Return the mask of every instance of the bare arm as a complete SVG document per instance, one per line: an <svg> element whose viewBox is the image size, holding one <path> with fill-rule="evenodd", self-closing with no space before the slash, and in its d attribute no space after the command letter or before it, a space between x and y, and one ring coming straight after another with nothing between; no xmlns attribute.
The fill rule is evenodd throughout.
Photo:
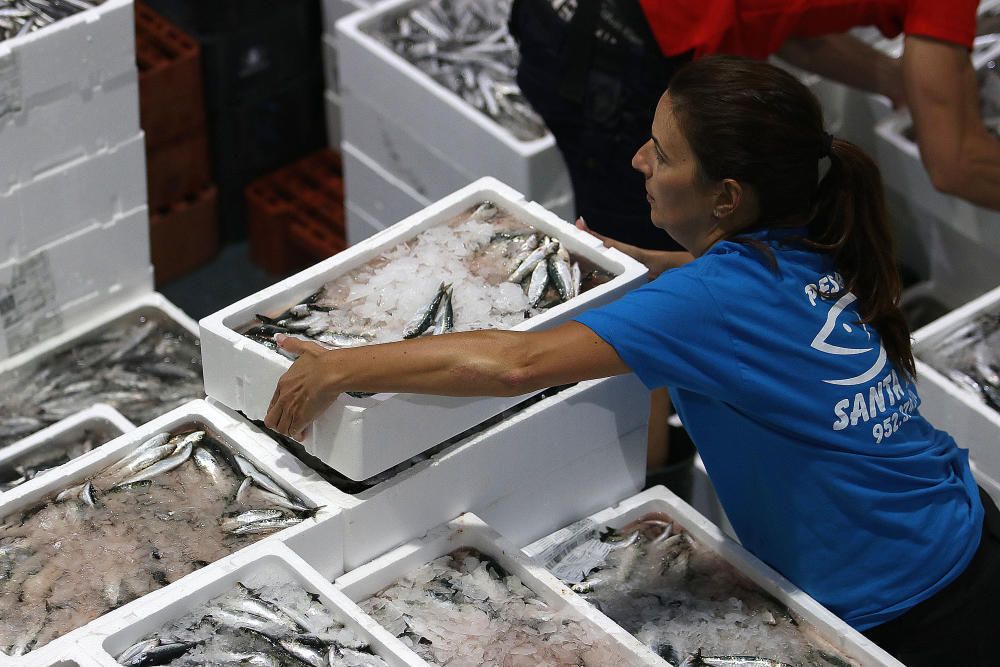
<svg viewBox="0 0 1000 667"><path fill-rule="evenodd" d="M778 52L778 56L795 66L862 90L883 95L889 98L895 109L907 104L902 79L899 60L878 50L849 34L836 34L813 38L788 40Z"/></svg>
<svg viewBox="0 0 1000 667"><path fill-rule="evenodd" d="M563 384L628 373L629 369L609 344L580 323L570 322L548 330L536 332L484 331L425 337L401 342L338 350L327 350L316 344L287 337L279 341L282 347L300 356L278 382L265 422L268 427L296 437L344 391L423 393L454 396L515 396Z"/></svg>
<svg viewBox="0 0 1000 667"><path fill-rule="evenodd" d="M980 206L1000 210L1000 142L989 134L982 122L978 81L967 51L962 47L915 36L907 36L905 43L903 61L904 80L913 116L922 161L935 187L942 192L960 197Z"/></svg>

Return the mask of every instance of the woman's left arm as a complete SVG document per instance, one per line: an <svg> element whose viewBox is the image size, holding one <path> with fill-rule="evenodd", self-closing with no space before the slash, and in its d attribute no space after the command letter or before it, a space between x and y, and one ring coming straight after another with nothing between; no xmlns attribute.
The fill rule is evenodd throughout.
<svg viewBox="0 0 1000 667"><path fill-rule="evenodd" d="M286 337L279 342L282 348L299 356L278 382L265 421L265 426L300 439L306 427L344 391L420 393L455 396L516 396L563 384L627 373L631 370L610 345L585 326L576 322L570 322L539 332L482 331L431 336L400 342L329 351L318 344Z"/></svg>

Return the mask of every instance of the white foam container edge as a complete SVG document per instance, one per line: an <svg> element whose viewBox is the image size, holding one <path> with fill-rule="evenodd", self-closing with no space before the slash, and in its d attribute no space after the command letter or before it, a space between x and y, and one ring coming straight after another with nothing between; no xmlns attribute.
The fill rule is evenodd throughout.
<svg viewBox="0 0 1000 667"><path fill-rule="evenodd" d="M332 503L344 504L344 557L346 569L359 566L465 511L481 512L496 520L495 527L520 545L547 533L564 520L577 518L638 491L644 481L648 392L638 379L631 375L587 381L545 399L354 496L330 488ZM545 513L531 510L544 505Z"/></svg>
<svg viewBox="0 0 1000 667"><path fill-rule="evenodd" d="M850 658L858 661L862 667L888 666L903 667L902 664L753 555L666 487L655 486L589 517L598 526L619 528L649 513L662 512L679 524L700 544L706 546L783 604L801 620L805 620L815 631ZM537 542L523 549L527 555L533 555L539 551L542 542Z"/></svg>
<svg viewBox="0 0 1000 667"><path fill-rule="evenodd" d="M197 338L200 332L197 323L158 292L151 292L141 293L131 298L104 305L98 313L91 313L91 317L84 322L76 324L55 336L6 359L0 359L0 377L37 361L77 340L96 333L103 327L133 313L159 312Z"/></svg>
<svg viewBox="0 0 1000 667"><path fill-rule="evenodd" d="M969 449L971 460L983 474L994 480L1000 479L1000 414L980 399L958 386L943 374L922 360L925 351L933 348L960 327L984 312L996 312L1000 306L1000 286L916 331L913 335L913 351L917 361L918 392L921 398L920 411L934 426L948 432L961 447Z"/></svg>
<svg viewBox="0 0 1000 667"><path fill-rule="evenodd" d="M11 464L34 450L47 448L56 443L73 438L85 431L96 427L104 428L118 436L134 429L135 425L111 406L103 403L97 403L9 445L0 450L0 467ZM1 499L4 493L0 493Z"/></svg>
<svg viewBox="0 0 1000 667"><path fill-rule="evenodd" d="M385 15L398 13L425 0L389 0L346 16L337 21L335 38L341 95L360 95L369 105L381 110L391 120L440 150L463 168L496 177L537 199L548 199L550 190L560 193L567 191L568 176L561 156L550 133L532 141L519 141L510 132L445 88L376 39L366 33L365 29Z"/></svg>
<svg viewBox="0 0 1000 667"><path fill-rule="evenodd" d="M206 394L254 419L263 419L278 379L292 361L238 334L234 328L250 323L256 314L284 308L320 288L325 283L374 258L392 246L450 218L484 199L492 200L541 232L558 237L571 254L578 255L615 274L616 278L583 294L573 302L562 304L513 328L517 331L536 330L555 325L588 308L609 302L644 281L647 268L555 216L534 202L526 202L520 193L492 178L483 178L333 257L200 320ZM343 396L315 422L303 444L307 451L351 479L367 479L520 402L524 397L467 399L406 394L382 394L362 400ZM378 448L364 445L378 442Z"/></svg>
<svg viewBox="0 0 1000 667"><path fill-rule="evenodd" d="M77 640L80 653L107 667L118 665L114 657L142 638L190 612L194 608L230 590L239 582L251 578L257 582L293 583L316 595L336 619L365 641L392 667L405 667L425 664L416 655L367 615L330 582L287 546L277 542L261 542L252 545L223 560L217 561L187 576L170 587L161 589L105 616L99 626L95 623L88 633Z"/></svg>
<svg viewBox="0 0 1000 667"><path fill-rule="evenodd" d="M325 577L334 577L343 572L342 509L331 504L328 496L316 491L327 483L252 425L231 416L202 400L195 400L175 409L60 467L57 474L41 475L6 493L0 501L0 517L9 516L63 489L80 483L118 460L153 435L191 424L203 425L221 442L247 459L286 490L291 490L308 504L320 508L316 516L265 537L255 544L278 542L285 544ZM98 629L108 616L127 614L140 607L150 595L170 595L168 589L185 589L186 576L160 590L138 599L58 638L21 658L29 664L37 664L43 657L64 652L67 647ZM242 552L238 551L216 562L220 563Z"/></svg>
<svg viewBox="0 0 1000 667"><path fill-rule="evenodd" d="M421 538L410 542L335 580L334 584L355 602L363 601L419 567L458 548L470 547L493 559L509 573L517 577L542 600L558 612L566 612L567 616L581 623L597 637L606 638L631 665L663 665L667 664L637 640L576 595L543 568L528 558L501 534L472 513L464 513L449 522L433 529Z"/></svg>
<svg viewBox="0 0 1000 667"><path fill-rule="evenodd" d="M93 86L135 68L134 25L133 0L107 0L99 6L71 15L35 32L0 42L0 64L8 59L15 63L21 98L30 102L35 96L54 93L59 90Z"/></svg>

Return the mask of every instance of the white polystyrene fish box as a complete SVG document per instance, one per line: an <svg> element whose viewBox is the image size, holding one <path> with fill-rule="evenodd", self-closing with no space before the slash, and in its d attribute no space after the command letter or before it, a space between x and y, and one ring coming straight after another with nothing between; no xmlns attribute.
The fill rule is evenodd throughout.
<svg viewBox="0 0 1000 667"><path fill-rule="evenodd" d="M329 486L329 503L344 506L344 567L357 567L467 510L489 518L492 525L520 546L559 526L636 492L643 484L645 473L646 426L648 422L648 391L633 374L583 382L539 401L368 488L352 493Z"/></svg>
<svg viewBox="0 0 1000 667"><path fill-rule="evenodd" d="M0 360L25 352L34 346L44 346L55 336L82 326L89 327L105 313L119 306L152 294L153 279L149 256L148 210L142 206L108 222L91 224L84 229L58 241L46 245L26 257L0 263L0 300L4 305L4 317L0 332Z"/></svg>
<svg viewBox="0 0 1000 667"><path fill-rule="evenodd" d="M393 667L404 667L424 664L417 656L360 609L325 577L295 553L281 543L263 543L253 545L223 561L218 561L190 575L173 586L150 594L92 624L78 643L81 652L107 667L118 665L115 657L140 640L236 587L238 582L253 588L263 586L295 586L314 596L334 618L371 647L372 651Z"/></svg>
<svg viewBox="0 0 1000 667"><path fill-rule="evenodd" d="M387 171L358 148L345 140L341 145L346 203L357 207L379 220L386 220L386 226L396 223L428 206L433 200L422 195ZM452 192L468 183L468 178L448 190Z"/></svg>
<svg viewBox="0 0 1000 667"><path fill-rule="evenodd" d="M6 192L0 192L0 217L4 222L0 231L0 262L23 258L46 245L59 242L97 223L106 223L147 205L144 136L136 124L129 136L122 141L100 149L51 171L22 182ZM122 127L112 120L109 112L99 114L97 123L102 127ZM32 141L44 139L53 135L46 130L31 134ZM11 155L23 154L14 150Z"/></svg>
<svg viewBox="0 0 1000 667"><path fill-rule="evenodd" d="M663 513L679 524L696 542L709 548L767 593L785 605L799 623L805 623L836 649L863 667L888 666L903 667L900 663L745 549L667 488L658 485L588 518L590 525L599 528L620 528L650 513ZM523 552L532 557L569 537L569 531L562 530L525 548Z"/></svg>
<svg viewBox="0 0 1000 667"><path fill-rule="evenodd" d="M568 251L615 275L613 279L512 328L517 331L539 330L562 322L587 309L613 300L646 281L646 267L565 222L494 178L484 178L335 256L201 320L201 335L206 394L254 419L264 418L279 376L292 364L290 360L237 333L237 329L250 323L257 313L279 312L320 288L326 283L375 258L391 248L487 199L542 233L558 238ZM343 395L314 422L303 444L308 452L344 475L355 480L367 479L449 438L520 402L523 398L461 398L408 394L381 394L367 399Z"/></svg>
<svg viewBox="0 0 1000 667"><path fill-rule="evenodd" d="M951 338L958 330L972 322L978 315L1000 311L1000 286L916 331L913 336L913 353L917 360L917 375L918 391L921 398L920 411L935 427L947 431L961 447L969 449L971 459L982 473L994 480L1000 480L1000 414L971 392L959 386L942 372L926 363L933 351Z"/></svg>
<svg viewBox="0 0 1000 667"><path fill-rule="evenodd" d="M131 99L121 99L117 110L107 109L115 120L128 121L122 128L106 130L112 133L137 125L138 97L134 82L136 72L133 4L132 0L108 0L98 6L76 13L34 32L0 42L0 153L18 156L13 160L5 160L0 168L0 192L48 162L58 161L73 146L52 144L52 137L40 136L41 127L30 137L35 143L23 143L30 138L21 136L26 125L43 122L68 141L73 143L75 138L44 118L59 114L68 128L77 127L82 131L90 122L77 114L89 115L104 105L88 98L131 91ZM78 134L75 141L82 147L94 138ZM33 118L38 112L43 116L40 120ZM46 112L36 107L50 107ZM17 147L23 148L18 152L10 152Z"/></svg>
<svg viewBox="0 0 1000 667"><path fill-rule="evenodd" d="M543 602L568 619L581 624L595 642L610 649L616 660L607 665L664 665L668 664L572 592L543 568L529 559L501 534L473 514L466 513L430 531L424 537L406 544L335 580L334 584L351 599L360 603L427 563L460 548L471 548L492 559L508 573L515 576Z"/></svg>
<svg viewBox="0 0 1000 667"><path fill-rule="evenodd" d="M195 400L169 412L66 464L50 474L43 474L10 491L0 499L0 517L11 516L62 490L81 484L119 460L156 434L188 427L201 429L230 450L242 456L286 491L291 492L309 506L317 509L315 515L295 525L264 536L253 545L280 541L300 556L324 576L333 577L343 572L342 523L341 508L330 503L328 495L317 492L327 484L313 472L252 425L233 417L201 400ZM40 656L62 651L87 634L92 624L101 624L102 615L27 653L23 659L30 664ZM157 594L171 588L185 589L186 576L149 594ZM142 596L111 613L126 613L143 601ZM238 550L214 562L221 563L242 552ZM99 563L87 565L100 568ZM102 571L109 576L115 573Z"/></svg>
<svg viewBox="0 0 1000 667"><path fill-rule="evenodd" d="M367 32L383 18L421 4L427 0L390 0L341 18L336 25L336 41L341 95L359 97L399 126L408 128L410 133L451 160L470 177L493 176L524 193L530 199L542 202L553 200L571 191L568 173L551 133L530 141L520 141L506 129L441 85Z"/></svg>
<svg viewBox="0 0 1000 667"><path fill-rule="evenodd" d="M134 425L118 411L106 404L96 404L53 424L0 450L0 474L6 473L9 477L18 465L24 465L43 456L51 450L77 442L91 434L94 439L94 447L98 446L134 429ZM6 484L8 479L0 479L0 484ZM49 470L38 474L47 474ZM4 495L0 491L0 499Z"/></svg>

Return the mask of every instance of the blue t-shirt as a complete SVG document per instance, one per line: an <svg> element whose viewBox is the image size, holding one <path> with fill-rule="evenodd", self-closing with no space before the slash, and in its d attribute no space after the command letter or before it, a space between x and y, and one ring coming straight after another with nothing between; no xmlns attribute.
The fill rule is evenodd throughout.
<svg viewBox="0 0 1000 667"><path fill-rule="evenodd" d="M965 450L921 417L915 385L888 362L877 331L859 323L855 297L850 292L834 299L842 280L827 256L781 242L779 233L752 234L772 249L779 264L776 272L759 249L737 242L720 242L691 264L669 272L611 304L575 318L609 343L649 389L669 386L675 407L699 450L727 515L744 546L860 631L891 620L946 586L964 570L978 547L984 514Z"/></svg>

